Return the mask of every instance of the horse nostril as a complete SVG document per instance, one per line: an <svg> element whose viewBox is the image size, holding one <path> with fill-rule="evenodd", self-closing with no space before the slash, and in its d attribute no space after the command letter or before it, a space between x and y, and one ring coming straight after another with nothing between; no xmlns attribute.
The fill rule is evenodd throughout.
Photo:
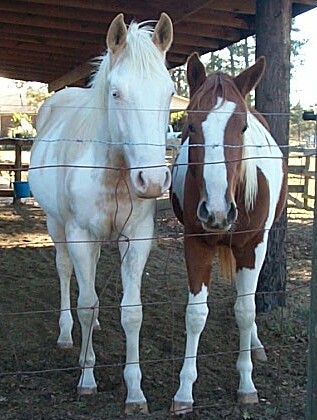
<svg viewBox="0 0 317 420"><path fill-rule="evenodd" d="M199 204L197 214L199 219L202 221L207 222L210 217L210 215L207 208L207 202L205 201L203 201Z"/></svg>
<svg viewBox="0 0 317 420"><path fill-rule="evenodd" d="M144 173L143 171L139 171L136 178L136 186L139 191L143 193L144 192L146 191L148 185L147 182L146 177L144 177Z"/></svg>
<svg viewBox="0 0 317 420"><path fill-rule="evenodd" d="M143 177L143 171L140 171L138 174L137 181L138 185L142 187L143 186L145 185L145 181Z"/></svg>
<svg viewBox="0 0 317 420"><path fill-rule="evenodd" d="M231 202L229 210L227 214L227 220L228 224L229 224L233 223L236 219L237 215L237 210L236 206L234 202Z"/></svg>

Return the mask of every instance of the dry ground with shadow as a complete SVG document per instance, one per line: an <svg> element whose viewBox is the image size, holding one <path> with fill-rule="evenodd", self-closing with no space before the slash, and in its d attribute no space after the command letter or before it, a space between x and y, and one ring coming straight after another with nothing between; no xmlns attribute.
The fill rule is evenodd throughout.
<svg viewBox="0 0 317 420"><path fill-rule="evenodd" d="M97 359L96 375L99 393L94 396L78 399L75 391L79 375L78 362L80 339L79 326L75 311L74 348L68 351L62 351L56 347L58 329L59 288L54 263L54 250L47 235L42 210L30 204L16 207L0 204L0 418L5 420L54 419L87 419L91 420L123 418L122 413L125 391L122 375L125 353L124 337L120 324L119 304L121 297L118 254L114 246L103 246L96 282L101 304L100 321L102 329L94 334L94 346ZM209 419L273 419L296 420L304 418L306 391L307 328L311 255L312 214L293 212L289 220L288 235L288 255L289 277L287 291L287 306L271 313L258 315L259 332L270 359L267 364L255 363L254 377L261 403L254 406L238 406L235 400L238 379L235 367L238 336L233 314L235 292L233 284L222 283L215 272L209 303L210 312L205 330L202 336L198 360L199 378L194 388L196 408L194 413L186 418ZM157 223L158 237L145 270L142 291L144 307L144 319L141 334L141 356L143 375L143 388L148 399L151 414L147 416L134 415L130 418L168 419L172 397L177 387L184 346L184 312L187 298L186 277L183 258L181 228L168 213L160 212ZM72 305L76 307L77 285L72 279Z"/></svg>

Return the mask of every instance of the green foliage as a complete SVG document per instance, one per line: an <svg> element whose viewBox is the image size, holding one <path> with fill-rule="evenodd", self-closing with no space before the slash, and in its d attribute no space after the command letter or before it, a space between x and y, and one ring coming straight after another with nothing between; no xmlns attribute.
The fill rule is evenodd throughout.
<svg viewBox="0 0 317 420"><path fill-rule="evenodd" d="M46 87L39 89L34 89L33 87L29 86L26 91L26 95L27 103L28 105L33 107L37 110L46 98L50 96L49 92L48 92Z"/></svg>
<svg viewBox="0 0 317 420"><path fill-rule="evenodd" d="M189 95L187 82L186 77L186 71L185 66L181 66L171 71L171 77L174 83L177 95L188 97Z"/></svg>
<svg viewBox="0 0 317 420"><path fill-rule="evenodd" d="M170 122L173 126L175 131L181 131L182 129L184 120L186 116L186 112L182 111L178 111L180 112L172 112L170 116Z"/></svg>
<svg viewBox="0 0 317 420"><path fill-rule="evenodd" d="M256 36L251 36L229 46L222 50L209 53L203 56L202 59L205 64L207 74L217 71L224 71L234 76L240 73L244 69L250 66L255 61L255 54ZM294 25L294 19L292 20L291 45L291 61L290 59L291 71L295 67L302 65L304 61L301 57L301 48L309 41L306 39L301 39L298 35L300 31ZM174 80L177 94L183 96L188 97L189 95L186 77L186 69L184 65L175 69L171 73L172 79ZM252 101L250 98L250 104Z"/></svg>
<svg viewBox="0 0 317 420"><path fill-rule="evenodd" d="M302 59L300 55L301 49L302 47L307 44L308 40L309 39L295 39L297 34L299 34L300 30L293 25L295 25L295 21L296 20L292 19L292 30L291 34L293 35L291 38L291 61L290 59L291 72L294 67L299 66L304 64L304 62L303 57Z"/></svg>
<svg viewBox="0 0 317 420"><path fill-rule="evenodd" d="M295 106L291 107L290 114L290 141L294 141L298 144L310 145L314 144L315 129L316 123L313 121L303 121L302 116L304 110L299 102ZM317 112L317 107L314 111Z"/></svg>
<svg viewBox="0 0 317 420"><path fill-rule="evenodd" d="M12 135L15 137L19 137L24 138L34 137L36 134L31 117L31 116L25 113L14 113L12 116L11 120L13 124L14 127Z"/></svg>

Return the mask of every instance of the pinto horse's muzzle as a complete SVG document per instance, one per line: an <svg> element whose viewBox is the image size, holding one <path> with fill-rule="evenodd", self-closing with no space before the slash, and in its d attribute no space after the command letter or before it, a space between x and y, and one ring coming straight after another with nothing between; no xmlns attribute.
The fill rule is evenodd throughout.
<svg viewBox="0 0 317 420"><path fill-rule="evenodd" d="M206 201L201 201L198 206L197 211L197 218L201 221L203 228L207 231L224 231L222 230L228 231L237 218L237 209L236 205L233 201L229 203L228 207L226 211L218 211L208 210L207 203Z"/></svg>

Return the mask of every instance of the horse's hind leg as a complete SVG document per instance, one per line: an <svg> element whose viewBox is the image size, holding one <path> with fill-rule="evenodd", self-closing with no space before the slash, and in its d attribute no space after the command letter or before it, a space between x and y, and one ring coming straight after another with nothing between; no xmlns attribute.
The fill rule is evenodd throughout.
<svg viewBox="0 0 317 420"><path fill-rule="evenodd" d="M51 216L47 216L47 225L48 231L54 242L56 250L56 266L60 281L60 296L61 300L60 305L60 315L59 322L60 332L57 343L60 348L71 348L73 345L72 334L73 320L71 312L70 291L70 280L73 269L73 265L69 256L66 242L64 226L59 223L53 218Z"/></svg>
<svg viewBox="0 0 317 420"><path fill-rule="evenodd" d="M88 231L79 227L74 221L70 221L66 227L66 234L68 242L68 250L73 262L79 289L79 294L77 308L77 313L81 327L82 339L79 361L82 371L80 379L77 387L77 391L79 395L92 394L97 391L97 387L94 376L95 355L92 342L92 336L95 323L98 315L99 305L99 301L95 289L95 282L96 266L100 251L100 242L94 242L95 238L90 235Z"/></svg>
<svg viewBox="0 0 317 420"><path fill-rule="evenodd" d="M251 343L252 353L256 360L260 361L261 362L267 362L267 356L263 345L258 337L257 328L256 322L254 322L251 333Z"/></svg>
<svg viewBox="0 0 317 420"><path fill-rule="evenodd" d="M253 366L251 358L251 345L255 344L262 348L263 347L257 336L255 320L256 311L255 310L255 294L259 273L263 263L266 249L266 237L263 242L257 245L255 252L255 269L248 269L244 268L237 271L236 279L237 297L236 302L234 307L236 320L239 328L240 336L240 350L236 365L239 372L240 377L238 393L238 401L244 403L258 403L258 397L257 392L252 379L252 374ZM241 264L240 260L238 266Z"/></svg>

